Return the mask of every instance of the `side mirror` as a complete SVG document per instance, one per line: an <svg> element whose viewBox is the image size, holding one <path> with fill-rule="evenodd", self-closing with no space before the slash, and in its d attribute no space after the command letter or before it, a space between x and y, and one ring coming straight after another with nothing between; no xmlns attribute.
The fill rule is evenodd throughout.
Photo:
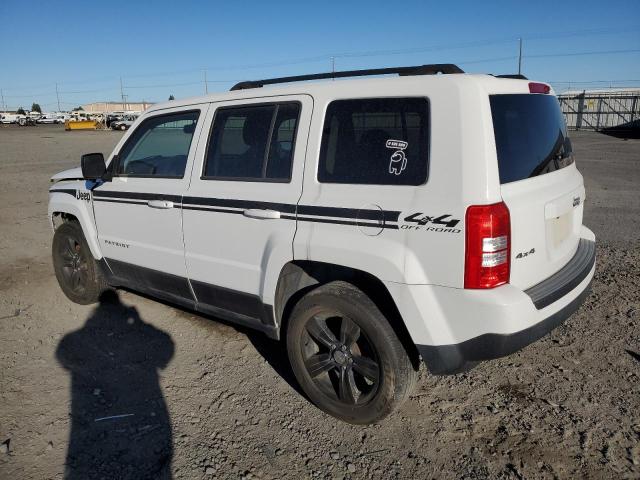
<svg viewBox="0 0 640 480"><path fill-rule="evenodd" d="M81 168L84 179L89 180L96 180L101 179L106 172L106 167L104 157L102 153L90 153L82 155L81 160Z"/></svg>

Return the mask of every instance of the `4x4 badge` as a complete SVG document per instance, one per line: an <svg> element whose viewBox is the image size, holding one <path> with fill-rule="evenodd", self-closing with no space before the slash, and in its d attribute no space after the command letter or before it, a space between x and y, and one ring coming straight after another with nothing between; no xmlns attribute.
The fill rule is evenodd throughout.
<svg viewBox="0 0 640 480"><path fill-rule="evenodd" d="M424 217L422 212L421 212L405 217L404 222L409 222L417 223L420 225L425 225L428 223L439 225L443 225L449 228L453 228L458 224L460 220L456 219L452 219L446 220L452 215L446 214L436 217L424 215Z"/></svg>
<svg viewBox="0 0 640 480"><path fill-rule="evenodd" d="M392 149L396 150L391 156L389 167L389 174L401 175L402 171L406 169L407 163L407 159L404 153L404 149L408 148L408 143L404 141L399 140L395 140L389 139L386 143L386 147Z"/></svg>

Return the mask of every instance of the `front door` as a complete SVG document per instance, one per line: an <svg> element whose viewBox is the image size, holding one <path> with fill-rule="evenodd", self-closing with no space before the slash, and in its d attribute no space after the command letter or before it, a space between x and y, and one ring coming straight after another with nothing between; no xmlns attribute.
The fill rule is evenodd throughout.
<svg viewBox="0 0 640 480"><path fill-rule="evenodd" d="M172 300L193 300L187 279L184 257L181 210L182 195L187 189L199 132L206 113L207 105L198 105L185 108L164 110L152 113L134 128L112 160L113 179L93 189L94 210L100 246L106 261L119 282L132 288Z"/></svg>
<svg viewBox="0 0 640 480"><path fill-rule="evenodd" d="M234 320L258 328L273 326L273 315L271 309L280 268L293 259L292 243L296 228L296 205L302 191L302 179L308 130L313 103L310 96L299 95L256 100L231 101L214 104L209 114L211 126L207 142L200 142L190 188L183 200L183 218L188 275L200 309L216 314L235 313Z"/></svg>

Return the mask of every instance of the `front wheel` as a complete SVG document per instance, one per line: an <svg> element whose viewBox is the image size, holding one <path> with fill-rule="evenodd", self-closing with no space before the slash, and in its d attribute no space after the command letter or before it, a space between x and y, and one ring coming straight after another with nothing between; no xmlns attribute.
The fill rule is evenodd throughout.
<svg viewBox="0 0 640 480"><path fill-rule="evenodd" d="M287 331L287 350L293 371L300 385L311 401L321 409L333 416L350 423L359 424L368 424L381 420L400 406L412 391L417 378L417 374L402 343L385 317L371 300L360 290L348 282L336 281L317 288L306 295L298 302L292 311Z"/></svg>
<svg viewBox="0 0 640 480"><path fill-rule="evenodd" d="M101 294L108 288L101 271L90 250L79 224L75 222L66 222L59 226L54 233L52 252L53 264L56 277L63 292L70 300L76 303L85 305L97 302Z"/></svg>

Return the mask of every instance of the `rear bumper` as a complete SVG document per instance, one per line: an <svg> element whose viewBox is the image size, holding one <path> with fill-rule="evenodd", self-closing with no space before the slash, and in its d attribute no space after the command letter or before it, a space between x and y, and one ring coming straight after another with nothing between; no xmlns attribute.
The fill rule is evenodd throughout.
<svg viewBox="0 0 640 480"><path fill-rule="evenodd" d="M590 281L585 289L567 305L555 313L529 328L510 334L502 334L488 333L454 345L443 345L437 346L417 345L418 350L432 374L450 374L459 373L470 369L479 362L506 356L519 350L543 337L561 324L576 311L590 293Z"/></svg>
<svg viewBox="0 0 640 480"><path fill-rule="evenodd" d="M402 312L403 318L413 319L407 325L418 350L432 374L451 374L467 370L479 362L505 356L515 352L541 338L562 323L578 309L588 295L595 270L595 239L592 232L583 227L583 235L574 257L558 272L542 282L524 291L512 285L506 285L487 291L457 289L434 286L409 286L405 291L405 305L411 305L414 309Z"/></svg>

